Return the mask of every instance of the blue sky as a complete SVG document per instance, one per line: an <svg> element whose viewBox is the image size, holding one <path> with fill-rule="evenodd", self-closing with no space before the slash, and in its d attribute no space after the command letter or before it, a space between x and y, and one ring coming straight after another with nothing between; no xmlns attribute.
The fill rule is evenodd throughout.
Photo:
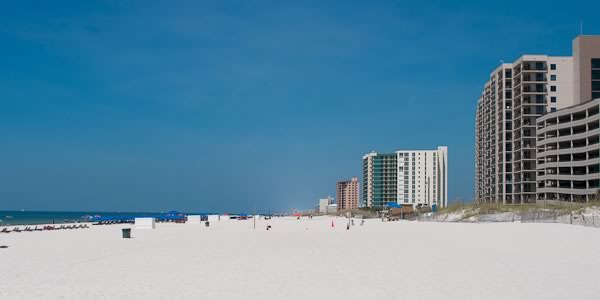
<svg viewBox="0 0 600 300"><path fill-rule="evenodd" d="M319 197L335 193L335 181L361 175L361 156L372 150L384 152L402 148L434 148L438 145L449 146L449 199L472 199L474 171L474 114L476 102L487 76L502 60L511 61L523 54L571 55L571 41L578 33L583 18L585 34L600 34L600 1L574 2L558 9L540 0L523 8L519 1L487 2L381 1L1 1L0 16L0 209L153 211L175 209L191 211L245 211L256 205L259 210L285 210L312 207Z"/></svg>

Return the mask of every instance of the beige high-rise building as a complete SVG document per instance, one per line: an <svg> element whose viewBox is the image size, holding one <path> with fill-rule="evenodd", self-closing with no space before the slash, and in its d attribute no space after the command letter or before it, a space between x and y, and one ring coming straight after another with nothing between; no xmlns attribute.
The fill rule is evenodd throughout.
<svg viewBox="0 0 600 300"><path fill-rule="evenodd" d="M575 104L580 104L588 101L592 99L596 99L600 98L600 36L579 36L573 41L574 73L574 80L575 84L574 95Z"/></svg>
<svg viewBox="0 0 600 300"><path fill-rule="evenodd" d="M600 96L593 100L544 115L537 120L538 131L537 138L537 174L538 178L537 195L537 201L586 202L597 200L600 183ZM600 56L599 61L598 71L600 71Z"/></svg>
<svg viewBox="0 0 600 300"><path fill-rule="evenodd" d="M346 181L341 181L337 182L336 186L337 210L350 209L357 209L359 206L359 183L358 178L354 177L350 180Z"/></svg>
<svg viewBox="0 0 600 300"><path fill-rule="evenodd" d="M547 113L552 113L571 106L588 101L597 93L594 86L592 63L594 58L600 57L600 36L580 36L573 41L573 57L559 57L543 55L525 55L512 63L503 63L490 74L490 78L486 84L477 105L476 122L476 164L475 195L477 202L515 204L536 202L538 177L537 170L537 118Z"/></svg>

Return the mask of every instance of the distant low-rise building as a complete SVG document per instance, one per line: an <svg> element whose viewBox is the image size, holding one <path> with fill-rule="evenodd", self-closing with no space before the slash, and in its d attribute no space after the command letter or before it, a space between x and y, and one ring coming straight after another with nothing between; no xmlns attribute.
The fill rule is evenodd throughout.
<svg viewBox="0 0 600 300"><path fill-rule="evenodd" d="M327 207L332 204L334 204L334 198L333 198L330 196L328 196L328 197L320 199L319 198L319 202L315 210L317 213L321 213L323 214L327 213Z"/></svg>
<svg viewBox="0 0 600 300"><path fill-rule="evenodd" d="M336 213L338 209L337 208L337 204L329 204L328 206L327 204L326 212L327 214Z"/></svg>

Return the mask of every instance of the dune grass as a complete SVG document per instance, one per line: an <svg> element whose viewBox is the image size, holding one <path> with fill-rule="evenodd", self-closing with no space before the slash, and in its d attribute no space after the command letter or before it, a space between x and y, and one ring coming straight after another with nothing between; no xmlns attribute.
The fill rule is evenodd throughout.
<svg viewBox="0 0 600 300"><path fill-rule="evenodd" d="M464 218L480 215L511 212L512 213L519 213L535 211L545 211L554 212L559 215L570 214L572 213L577 214L581 213L588 208L595 208L600 210L600 201L592 201L594 202L582 203L566 203L562 204L554 203L534 203L510 205L489 203L470 203L456 202L451 204L447 207L439 210L439 214L449 214L462 212Z"/></svg>

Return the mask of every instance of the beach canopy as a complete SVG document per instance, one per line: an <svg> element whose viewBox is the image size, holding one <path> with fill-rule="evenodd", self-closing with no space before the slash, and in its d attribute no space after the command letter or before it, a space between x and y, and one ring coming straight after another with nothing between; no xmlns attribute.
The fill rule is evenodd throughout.
<svg viewBox="0 0 600 300"><path fill-rule="evenodd" d="M87 219L93 222L133 222L136 217L142 217L153 218L159 221L180 220L185 219L185 215L176 211L172 211L167 214L163 215L149 216L101 216L97 215L93 216L89 216Z"/></svg>
<svg viewBox="0 0 600 300"><path fill-rule="evenodd" d="M158 220L162 221L173 220L180 220L185 218L185 216L181 215L168 215L164 216L156 216L155 219Z"/></svg>
<svg viewBox="0 0 600 300"><path fill-rule="evenodd" d="M389 202L388 204L387 202L387 207L392 208L402 208L402 204L401 204L394 202Z"/></svg>
<svg viewBox="0 0 600 300"><path fill-rule="evenodd" d="M94 216L89 219L90 221L99 222L109 222L107 221L116 222L121 222L132 221L136 218L133 216Z"/></svg>

